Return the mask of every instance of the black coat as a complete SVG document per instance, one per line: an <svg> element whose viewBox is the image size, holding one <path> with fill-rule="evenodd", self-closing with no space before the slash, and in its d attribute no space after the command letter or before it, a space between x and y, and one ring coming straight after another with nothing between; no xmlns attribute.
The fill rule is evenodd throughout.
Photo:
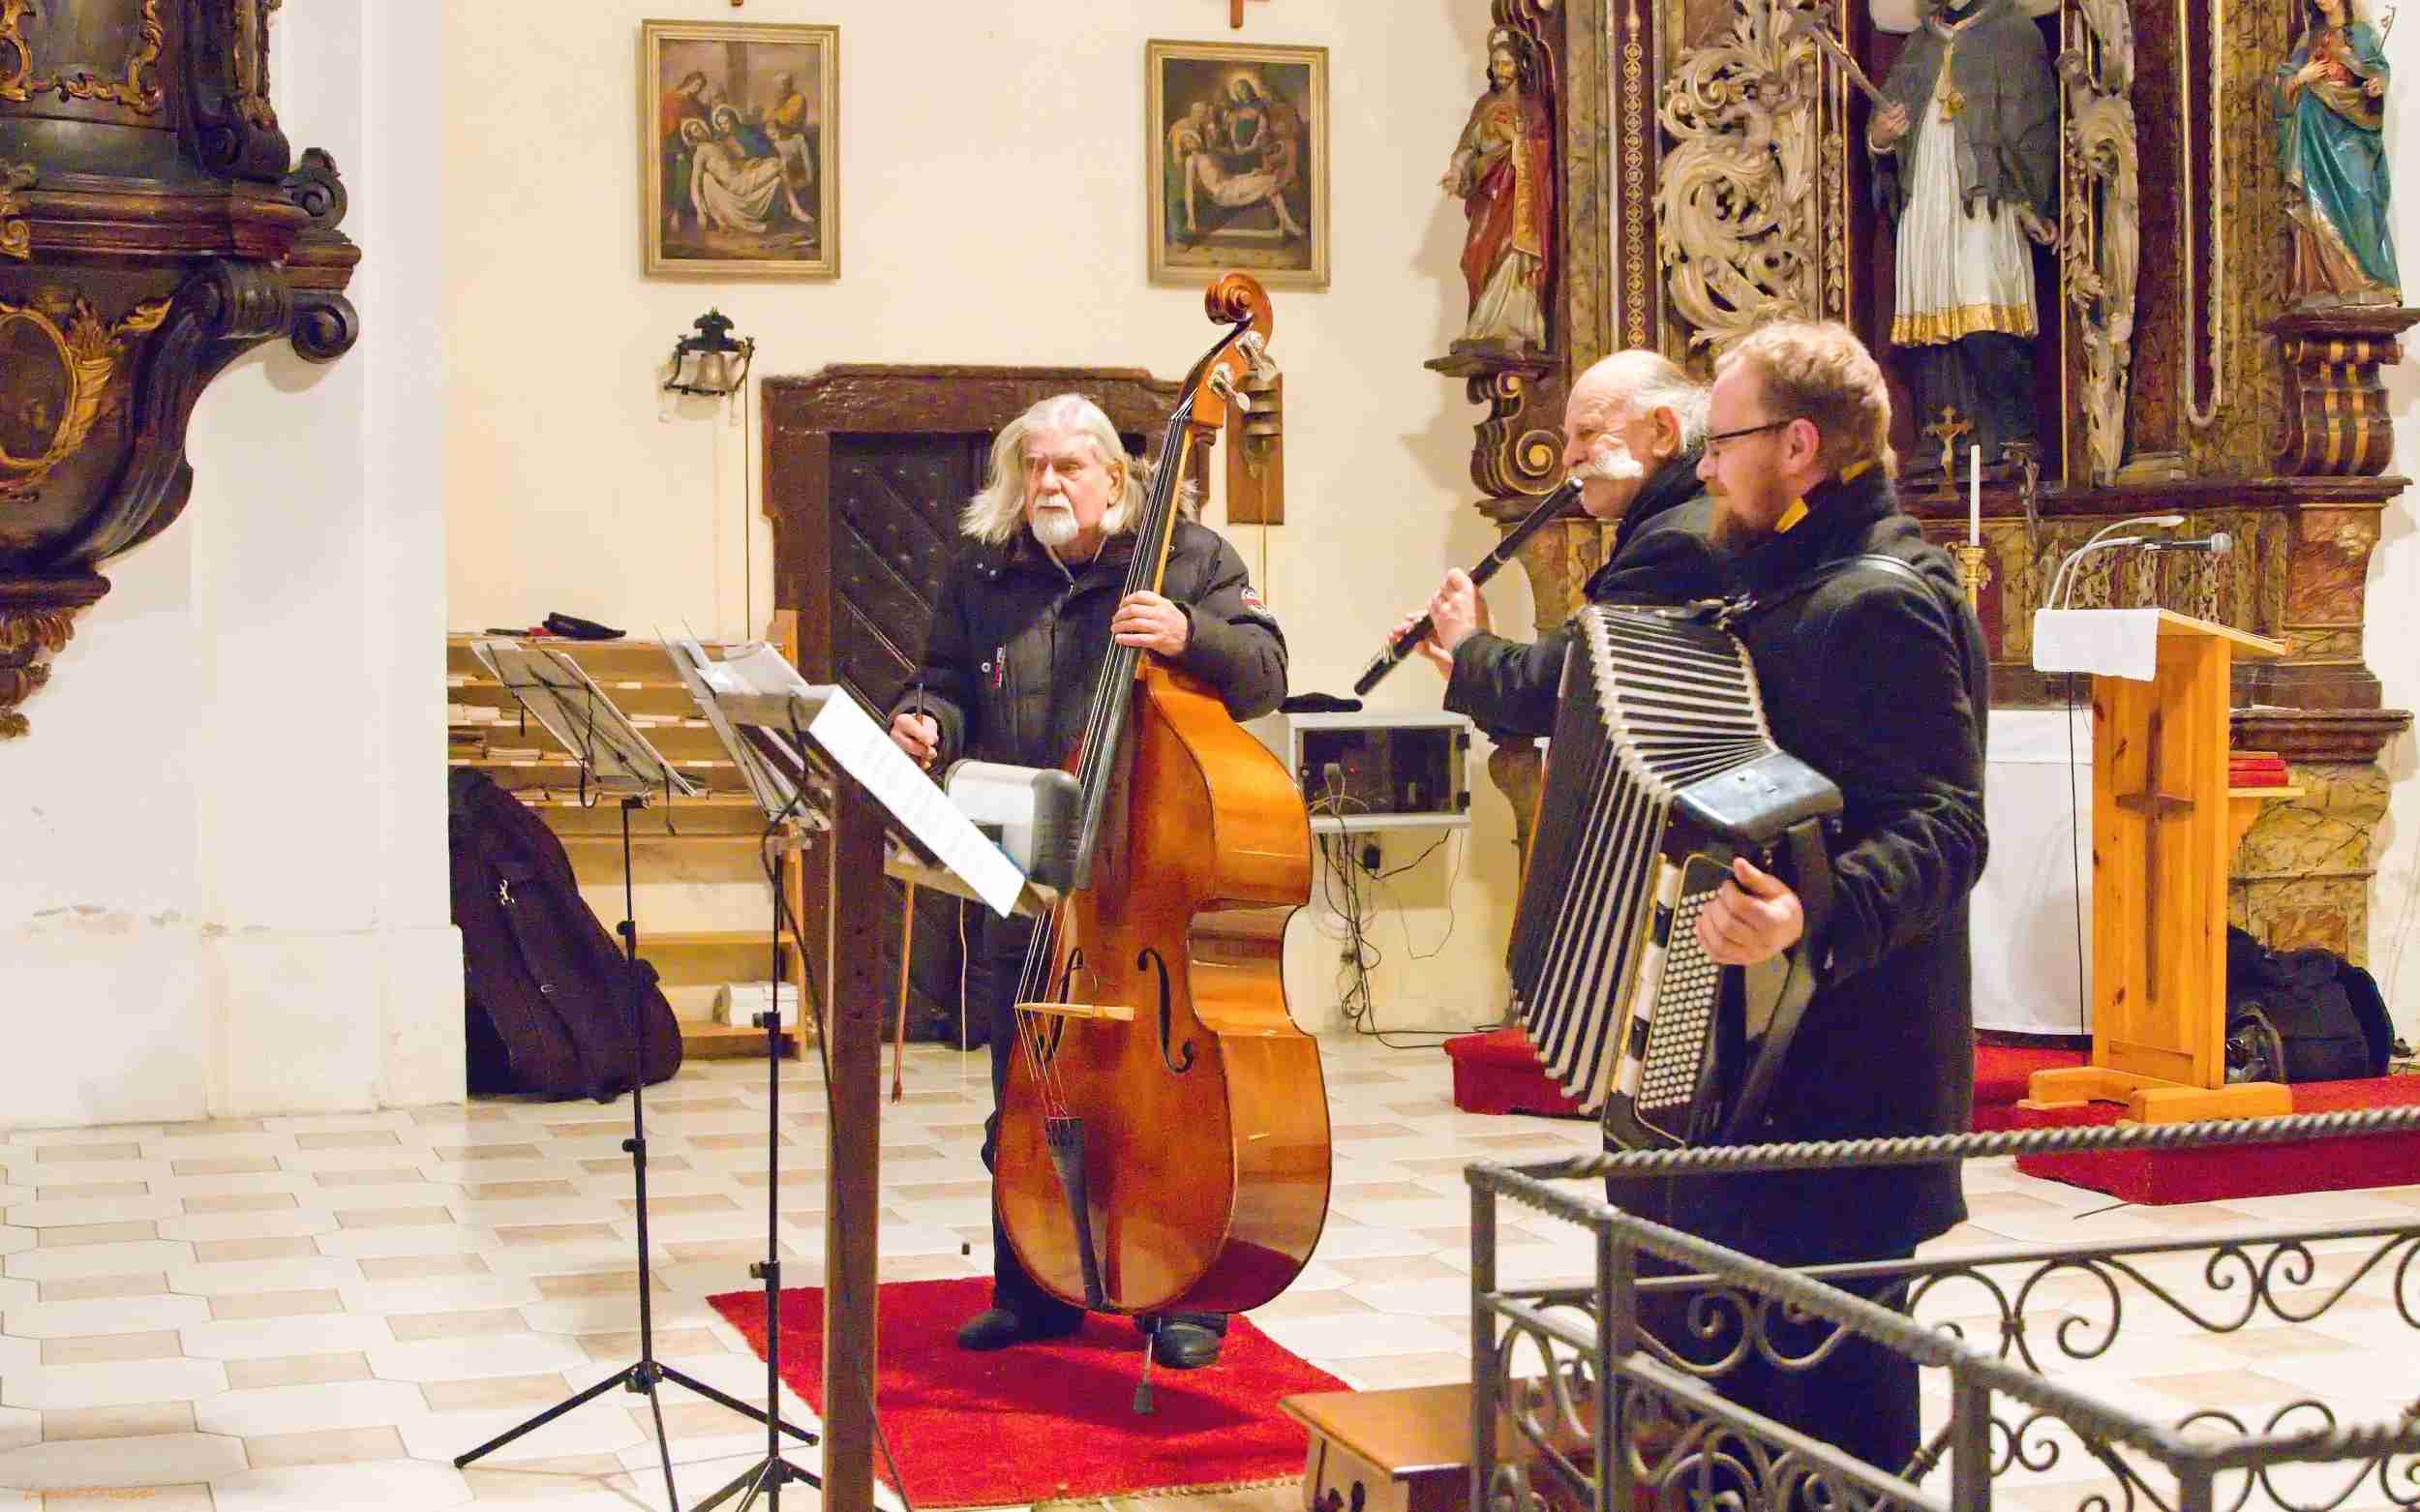
<svg viewBox="0 0 2420 1512"><path fill-rule="evenodd" d="M1829 927L1812 943L1817 985L1763 1121L1742 1135L1752 1143L1965 1133L1970 1122L1973 1068L1968 898L1986 862L1982 768L1989 699L1987 649L1951 562L1897 506L1894 487L1878 470L1814 490L1804 521L1735 559L1741 587L1763 605L1733 627L1749 650L1775 743L1834 780L1845 801L1831 844L1835 902ZM1676 1184L1679 1225L1786 1264L1891 1255L1944 1231L1966 1216L1954 1164L1695 1179ZM1788 590L1827 564L1859 554L1885 554L1914 565L1928 583L1877 567L1849 567L1796 597Z"/></svg>
<svg viewBox="0 0 2420 1512"><path fill-rule="evenodd" d="M1710 542L1711 505L1695 477L1698 454L1693 448L1664 465L1646 484L1618 524L1610 556L1586 584L1584 593L1589 603L1681 603L1726 592L1729 579L1721 557ZM1515 642L1486 631L1473 632L1458 645L1442 706L1495 734L1544 737L1552 735L1564 661L1576 628L1566 620L1532 643Z"/></svg>
<svg viewBox="0 0 2420 1512"><path fill-rule="evenodd" d="M1097 674L1110 643L1108 627L1134 559L1132 534L1112 536L1093 560L1069 571L1042 549L1022 528L1004 547L968 540L953 559L936 599L920 667L890 712L927 711L941 727L936 771L960 757L1028 766L1058 766L1066 761L1082 732ZM1188 646L1175 664L1219 690L1230 714L1241 721L1274 711L1286 693L1286 650L1281 631L1251 587L1243 561L1231 545L1207 528L1182 519L1176 524L1160 592L1185 610L1190 621Z"/></svg>

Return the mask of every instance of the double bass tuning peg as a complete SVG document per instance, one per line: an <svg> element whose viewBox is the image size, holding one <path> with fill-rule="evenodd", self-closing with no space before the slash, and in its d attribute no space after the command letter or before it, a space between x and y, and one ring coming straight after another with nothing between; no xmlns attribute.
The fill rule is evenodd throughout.
<svg viewBox="0 0 2420 1512"><path fill-rule="evenodd" d="M1214 370L1207 380L1207 385L1212 393L1243 413L1249 413L1252 408L1252 402L1247 394L1238 389L1230 372L1223 367Z"/></svg>

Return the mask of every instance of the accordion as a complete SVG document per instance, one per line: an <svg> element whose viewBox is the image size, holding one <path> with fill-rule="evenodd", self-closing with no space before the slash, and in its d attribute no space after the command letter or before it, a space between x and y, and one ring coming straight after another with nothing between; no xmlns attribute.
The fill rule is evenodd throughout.
<svg viewBox="0 0 2420 1512"><path fill-rule="evenodd" d="M1633 1149L1719 1142L1760 1113L1812 987L1813 964L1804 957L1828 915L1831 882L1821 824L1842 806L1835 785L1772 743L1746 649L1714 621L1720 605L1668 610L1588 607L1577 612L1508 958L1516 1020L1566 1095L1604 1119L1610 1142ZM1696 941L1696 917L1729 874L1734 855L1774 873L1799 892L1807 926L1779 971L1728 970L1710 959Z"/></svg>

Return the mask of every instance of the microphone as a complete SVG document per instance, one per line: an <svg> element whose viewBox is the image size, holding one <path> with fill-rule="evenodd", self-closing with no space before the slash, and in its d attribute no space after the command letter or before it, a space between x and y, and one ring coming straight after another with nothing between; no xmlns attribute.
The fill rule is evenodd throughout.
<svg viewBox="0 0 2420 1512"><path fill-rule="evenodd" d="M2232 550L2232 538L2228 532L2222 530L2200 538L2143 541L2140 546L2143 551L2196 552L2214 555L2226 555Z"/></svg>

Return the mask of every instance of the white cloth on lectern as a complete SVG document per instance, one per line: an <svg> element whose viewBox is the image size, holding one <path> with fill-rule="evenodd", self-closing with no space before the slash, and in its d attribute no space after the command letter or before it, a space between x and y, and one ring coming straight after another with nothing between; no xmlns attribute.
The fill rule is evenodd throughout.
<svg viewBox="0 0 2420 1512"><path fill-rule="evenodd" d="M1972 899L1973 1008L1975 1026L2003 1032L2075 1035L2090 1032L2089 998L2078 998L2078 941L2089 942L2091 926L2092 732L2089 710L1995 710L1991 715L1984 789L1989 859ZM2089 990L2089 943L2082 945L2084 987Z"/></svg>
<svg viewBox="0 0 2420 1512"><path fill-rule="evenodd" d="M2037 610L2034 619L2034 668L2046 673L2085 673L2153 680L2157 672L2159 613L2156 609L2097 609L2089 610Z"/></svg>

